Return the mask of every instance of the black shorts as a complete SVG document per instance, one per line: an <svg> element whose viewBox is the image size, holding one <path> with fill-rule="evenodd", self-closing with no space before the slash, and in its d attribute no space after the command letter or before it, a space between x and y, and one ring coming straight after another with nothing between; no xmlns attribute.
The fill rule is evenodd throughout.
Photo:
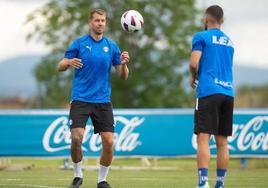
<svg viewBox="0 0 268 188"><path fill-rule="evenodd" d="M197 99L195 113L195 120L194 133L197 134L202 133L206 133L214 135L231 136L232 134L233 118L233 114L234 98L226 95L220 94L214 94L216 95L212 95L205 97Z"/></svg>
<svg viewBox="0 0 268 188"><path fill-rule="evenodd" d="M107 132L114 132L114 120L112 108L112 103L90 103L74 100L71 104L69 119L70 119L70 129L75 128L85 128L86 125L89 117L90 117L94 127L94 133Z"/></svg>

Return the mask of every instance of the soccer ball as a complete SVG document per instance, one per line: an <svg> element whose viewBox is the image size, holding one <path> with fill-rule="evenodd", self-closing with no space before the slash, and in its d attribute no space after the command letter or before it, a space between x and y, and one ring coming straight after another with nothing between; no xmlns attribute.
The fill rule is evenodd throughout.
<svg viewBox="0 0 268 188"><path fill-rule="evenodd" d="M121 17L121 25L124 31L129 32L136 32L142 29L144 24L144 21L142 16L138 11L134 10L127 10Z"/></svg>

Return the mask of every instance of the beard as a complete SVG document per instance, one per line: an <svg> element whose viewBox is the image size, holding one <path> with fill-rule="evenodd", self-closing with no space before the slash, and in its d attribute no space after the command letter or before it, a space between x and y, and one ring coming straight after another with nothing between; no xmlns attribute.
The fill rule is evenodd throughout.
<svg viewBox="0 0 268 188"><path fill-rule="evenodd" d="M104 33L102 32L95 31L93 32L97 35L102 35Z"/></svg>
<svg viewBox="0 0 268 188"><path fill-rule="evenodd" d="M102 35L103 34L103 30L100 31L96 29L93 29L93 32L97 35Z"/></svg>
<svg viewBox="0 0 268 188"><path fill-rule="evenodd" d="M204 25L204 30L207 30L208 28L206 22Z"/></svg>

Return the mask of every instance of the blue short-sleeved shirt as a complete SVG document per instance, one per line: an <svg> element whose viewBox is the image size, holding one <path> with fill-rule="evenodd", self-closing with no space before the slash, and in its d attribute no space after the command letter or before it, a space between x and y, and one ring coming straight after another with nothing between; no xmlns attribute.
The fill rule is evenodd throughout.
<svg viewBox="0 0 268 188"><path fill-rule="evenodd" d="M94 40L90 35L86 35L80 38L79 38L74 41L66 52L64 57L70 59L74 58L78 58L82 60L83 67L79 69L75 69L73 81L72 86L72 93L71 100L77 100L85 102L94 103L105 103L110 102L111 87L110 84L110 76L111 66L113 66L121 64L120 57L121 52L119 48L116 43L109 39L104 37L99 41Z"/></svg>
<svg viewBox="0 0 268 188"><path fill-rule="evenodd" d="M205 31L199 32L194 35L192 42L192 51L201 51L202 55L199 63L198 72L198 76L197 97L199 98L204 97L215 94L222 94L234 97L233 83L233 79L232 70L234 49L233 44L229 37L219 29L210 29Z"/></svg>

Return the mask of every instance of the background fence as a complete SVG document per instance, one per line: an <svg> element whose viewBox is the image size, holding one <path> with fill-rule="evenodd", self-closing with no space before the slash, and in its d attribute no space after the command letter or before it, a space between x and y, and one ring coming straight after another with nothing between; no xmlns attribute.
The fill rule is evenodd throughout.
<svg viewBox="0 0 268 188"><path fill-rule="evenodd" d="M115 143L114 150L117 157L149 156L156 157L189 157L195 155L196 151L196 137L193 133L193 109L118 109L114 110L115 120ZM0 110L0 157L16 156L45 157L66 157L70 155L69 149L71 141L69 127L68 110ZM236 157L268 157L268 109L249 109L245 110L236 110L234 114L233 136L228 138L228 144L231 156ZM99 134L93 134L93 128L90 118L87 124L83 142L83 148L84 156L93 157L99 156L101 149L101 142ZM215 154L216 150L215 141L212 136L210 143L211 153Z"/></svg>

